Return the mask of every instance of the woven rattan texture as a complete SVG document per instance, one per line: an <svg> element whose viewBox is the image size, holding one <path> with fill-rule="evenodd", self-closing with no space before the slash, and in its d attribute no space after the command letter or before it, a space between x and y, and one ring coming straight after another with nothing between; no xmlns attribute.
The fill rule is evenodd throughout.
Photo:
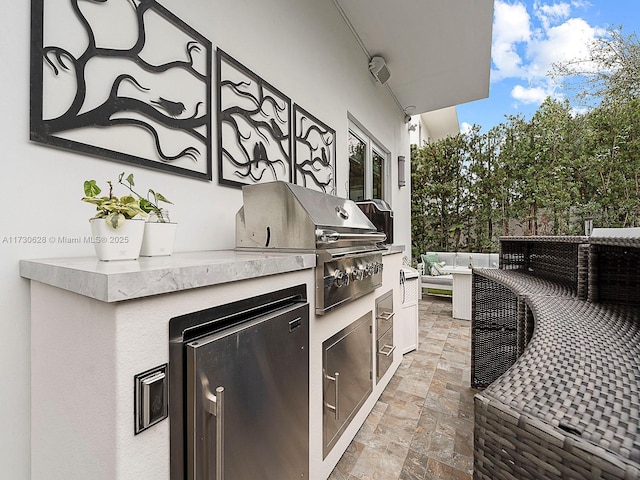
<svg viewBox="0 0 640 480"><path fill-rule="evenodd" d="M478 480L563 479L640 479L640 307L640 240L627 238L541 237L501 238L501 271L474 270L474 282L500 285L480 290L488 295L480 300L474 292L474 301L481 301L483 311L491 312L491 295L497 295L499 305L510 293L516 300L510 313L500 312L501 316L516 319L515 349L518 357L506 371L494 381L474 373L491 384L475 397L474 478ZM472 359L476 334L483 336L484 350L491 351L491 337L481 330L474 332L472 323ZM557 274L549 273L552 263L564 255L570 260L560 263ZM476 367L484 364L476 359Z"/></svg>
<svg viewBox="0 0 640 480"><path fill-rule="evenodd" d="M640 238L634 237L590 237L588 242L592 245L608 245L626 247L636 248L640 248Z"/></svg>
<svg viewBox="0 0 640 480"><path fill-rule="evenodd" d="M490 279L503 285L517 295L546 295L575 297L577 294L577 288L572 282L566 281L561 281L545 278L540 278L530 272L484 268L486 269L474 269L472 273Z"/></svg>
<svg viewBox="0 0 640 480"><path fill-rule="evenodd" d="M501 284L489 278L474 272L472 288L472 347L471 370L471 386L476 387L483 387L488 385L505 372L516 360L521 352L518 352L518 300L517 295Z"/></svg>
<svg viewBox="0 0 640 480"><path fill-rule="evenodd" d="M578 248L582 243L584 237L561 237L563 241L551 241L551 237L502 237L500 244L500 268L506 270L519 270L539 277L571 283L576 290L578 286ZM531 238L537 238L537 241L530 241Z"/></svg>
<svg viewBox="0 0 640 480"><path fill-rule="evenodd" d="M577 294L578 298L585 300L588 298L589 276L589 255L591 246L587 244L580 244L578 247L578 265L577 267L578 271Z"/></svg>
<svg viewBox="0 0 640 480"><path fill-rule="evenodd" d="M473 275L472 302L472 350L471 383L472 387L486 387L506 371L522 353L533 333L533 319L523 298L525 294L573 296L577 295L573 284L536 277L526 272L495 269L474 269Z"/></svg>
<svg viewBox="0 0 640 480"><path fill-rule="evenodd" d="M499 239L501 243L505 241L513 242L532 243L575 243L573 244L587 243L590 241L590 237L584 236L501 236Z"/></svg>
<svg viewBox="0 0 640 480"><path fill-rule="evenodd" d="M640 357L640 311L629 307L615 307L556 297L531 297L526 301L531 304L536 323L534 335L524 355L503 375L476 398L476 479L521 478L640 478L640 369L637 362Z"/></svg>
<svg viewBox="0 0 640 480"><path fill-rule="evenodd" d="M593 301L640 306L640 248L633 248L629 246L619 246L595 244L590 246L589 279L589 299Z"/></svg>

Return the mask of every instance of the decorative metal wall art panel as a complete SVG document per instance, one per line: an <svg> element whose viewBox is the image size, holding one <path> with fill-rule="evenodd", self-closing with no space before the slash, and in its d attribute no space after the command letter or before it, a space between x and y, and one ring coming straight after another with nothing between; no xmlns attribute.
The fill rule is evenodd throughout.
<svg viewBox="0 0 640 480"><path fill-rule="evenodd" d="M31 139L45 144L198 178L211 180L211 146L212 124L211 109L212 47L209 41L154 0L32 0L31 91Z"/></svg>
<svg viewBox="0 0 640 480"><path fill-rule="evenodd" d="M308 188L335 195L335 160L336 154L335 131L296 104L294 108L294 123L295 135L294 148L295 170L295 183Z"/></svg>
<svg viewBox="0 0 640 480"><path fill-rule="evenodd" d="M291 102L289 98L220 49L217 50L218 98L218 134L219 180L220 184L240 187L244 185L277 180L292 181L291 157Z"/></svg>

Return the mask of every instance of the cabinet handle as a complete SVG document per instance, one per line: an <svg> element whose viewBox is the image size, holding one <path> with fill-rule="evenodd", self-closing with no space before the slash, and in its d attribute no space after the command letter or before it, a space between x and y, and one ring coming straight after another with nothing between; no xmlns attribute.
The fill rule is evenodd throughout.
<svg viewBox="0 0 640 480"><path fill-rule="evenodd" d="M216 388L216 395L214 395L209 392L206 393L206 406L208 413L216 417L216 473L215 480L224 480L224 387L220 386Z"/></svg>
<svg viewBox="0 0 640 480"><path fill-rule="evenodd" d="M396 312L384 312L379 314L378 314L377 318L387 321L394 317L395 313Z"/></svg>
<svg viewBox="0 0 640 480"><path fill-rule="evenodd" d="M395 351L396 347L395 345L390 345L384 344L380 349L378 353L382 355L384 355L388 357ZM386 353L384 350L385 348L389 349Z"/></svg>
<svg viewBox="0 0 640 480"><path fill-rule="evenodd" d="M334 405L331 405L325 401L325 405L329 410L334 411L335 420L339 420L339 372L335 372L334 376L325 375L328 380L335 382L335 390Z"/></svg>

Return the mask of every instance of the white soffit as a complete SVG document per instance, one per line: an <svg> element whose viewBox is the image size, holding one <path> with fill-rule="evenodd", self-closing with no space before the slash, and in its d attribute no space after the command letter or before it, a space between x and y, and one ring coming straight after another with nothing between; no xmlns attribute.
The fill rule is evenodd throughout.
<svg viewBox="0 0 640 480"><path fill-rule="evenodd" d="M423 113L419 117L428 130L431 140L437 140L460 133L459 122L456 109L454 106Z"/></svg>
<svg viewBox="0 0 640 480"><path fill-rule="evenodd" d="M384 58L391 73L391 77L387 84L403 108L414 105L415 109L409 113L418 114L488 97L491 60L491 50L493 11L493 0L333 0L370 56L380 55ZM363 68L367 69L367 61L363 58Z"/></svg>

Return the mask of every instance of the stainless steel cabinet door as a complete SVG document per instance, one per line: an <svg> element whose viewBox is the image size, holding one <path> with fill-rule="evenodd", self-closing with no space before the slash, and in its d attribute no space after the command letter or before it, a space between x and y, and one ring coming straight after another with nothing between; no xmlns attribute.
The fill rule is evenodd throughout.
<svg viewBox="0 0 640 480"><path fill-rule="evenodd" d="M373 356L372 347L372 312L369 312L327 340L323 344L323 372L324 376L323 389L324 402L323 415L323 454L325 458L373 390L372 375Z"/></svg>
<svg viewBox="0 0 640 480"><path fill-rule="evenodd" d="M188 343L187 348L187 440L188 478L192 480L280 480L308 478L309 451L308 318L308 303L288 308Z"/></svg>

